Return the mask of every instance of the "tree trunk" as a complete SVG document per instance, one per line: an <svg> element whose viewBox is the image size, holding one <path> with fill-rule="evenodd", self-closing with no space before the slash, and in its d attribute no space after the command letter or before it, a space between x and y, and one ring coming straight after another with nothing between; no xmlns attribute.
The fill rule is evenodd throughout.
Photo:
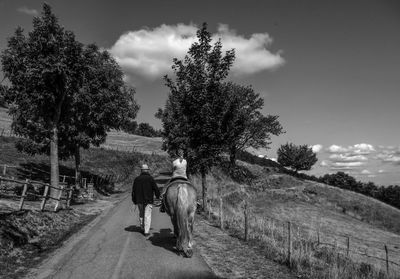
<svg viewBox="0 0 400 279"><path fill-rule="evenodd" d="M78 188L79 185L80 179L80 149L79 145L76 145L75 150L75 184Z"/></svg>
<svg viewBox="0 0 400 279"><path fill-rule="evenodd" d="M206 172L203 168L201 171L202 185L202 197L203 201L202 210L203 212L207 207L206 208L207 202L207 189L206 176Z"/></svg>
<svg viewBox="0 0 400 279"><path fill-rule="evenodd" d="M50 144L50 153L51 175L51 185L54 187L59 188L59 170L58 149L58 129L55 125L52 129L52 138ZM50 188L50 196L54 198L57 198L60 190L56 189Z"/></svg>

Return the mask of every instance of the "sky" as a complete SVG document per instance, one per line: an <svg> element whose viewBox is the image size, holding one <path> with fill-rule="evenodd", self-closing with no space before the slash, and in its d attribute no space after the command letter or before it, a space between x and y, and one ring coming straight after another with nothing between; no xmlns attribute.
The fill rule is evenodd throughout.
<svg viewBox="0 0 400 279"><path fill-rule="evenodd" d="M276 158L276 151L280 145L290 142L299 145L307 144L317 153L318 161L309 174L319 175L343 171L364 182L371 181L379 185L400 184L400 80L400 0L337 0L333 1L319 0L207 1L154 1L56 0L47 0L62 25L76 34L77 39L83 43L95 43L112 54L124 71L126 81L136 87L136 98L141 107L137 120L161 129L161 122L153 117L158 108L164 106L169 92L161 77L167 74L173 77L171 66L173 57L183 58L195 37L196 29L205 21L215 40L220 39L225 50L235 48L236 59L228 79L242 85L251 85L264 100L263 114L277 115L286 133L277 137L273 136L270 149L257 152L270 158ZM18 25L31 31L33 17L41 14L42 1L30 0L0 0L0 51L4 50L8 39Z"/></svg>

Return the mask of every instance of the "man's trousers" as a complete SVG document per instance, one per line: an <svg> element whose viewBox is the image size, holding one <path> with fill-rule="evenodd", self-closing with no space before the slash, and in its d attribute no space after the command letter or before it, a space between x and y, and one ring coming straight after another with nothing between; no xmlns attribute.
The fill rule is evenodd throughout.
<svg viewBox="0 0 400 279"><path fill-rule="evenodd" d="M151 224L152 204L146 204L148 205L141 204L137 204L137 205L139 209L139 219L140 225L145 234L149 233L150 228Z"/></svg>

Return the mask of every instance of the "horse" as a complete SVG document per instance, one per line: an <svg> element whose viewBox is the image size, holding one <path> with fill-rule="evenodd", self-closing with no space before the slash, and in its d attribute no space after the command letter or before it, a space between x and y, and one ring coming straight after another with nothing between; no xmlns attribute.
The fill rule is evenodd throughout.
<svg viewBox="0 0 400 279"><path fill-rule="evenodd" d="M192 247L193 245L192 235L193 231L194 216L197 208L197 197L196 190L190 182L185 180L174 180L176 181L170 182L164 197L165 207L167 213L171 218L174 229L174 234L177 239L176 246L178 253L188 258L192 257L193 253Z"/></svg>

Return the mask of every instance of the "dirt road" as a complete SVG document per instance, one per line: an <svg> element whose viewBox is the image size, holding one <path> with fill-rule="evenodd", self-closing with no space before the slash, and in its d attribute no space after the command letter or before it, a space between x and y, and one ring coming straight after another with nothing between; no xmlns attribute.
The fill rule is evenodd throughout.
<svg viewBox="0 0 400 279"><path fill-rule="evenodd" d="M55 252L51 257L38 268L30 273L26 278L85 279L94 278L99 279L106 278L110 279L123 278L205 278L217 278L199 254L197 253L190 259L184 258L176 254L174 250L175 241L172 237L172 227L169 217L165 214L159 212L159 208L153 208L152 217L151 235L147 237L143 236L139 230L138 213L133 206L128 192L123 200L114 208L103 214L99 217L82 232L72 238L60 249ZM162 178L157 181L162 182Z"/></svg>

